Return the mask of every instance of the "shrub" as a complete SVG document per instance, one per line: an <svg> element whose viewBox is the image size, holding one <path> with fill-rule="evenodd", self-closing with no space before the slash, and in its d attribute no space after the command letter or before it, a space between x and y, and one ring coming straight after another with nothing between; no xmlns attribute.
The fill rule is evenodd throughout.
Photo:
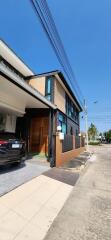
<svg viewBox="0 0 111 240"><path fill-rule="evenodd" d="M89 145L100 145L100 142L89 142Z"/></svg>

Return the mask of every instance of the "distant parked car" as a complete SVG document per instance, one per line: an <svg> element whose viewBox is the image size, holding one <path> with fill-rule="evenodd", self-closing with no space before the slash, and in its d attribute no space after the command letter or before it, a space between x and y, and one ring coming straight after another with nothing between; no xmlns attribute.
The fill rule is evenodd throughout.
<svg viewBox="0 0 111 240"><path fill-rule="evenodd" d="M14 138L9 138L5 136L4 138L2 135L2 139L0 136L0 166L10 164L8 163L13 164L20 164L23 160L24 162L23 158L25 157L25 142L19 139L17 139L13 137Z"/></svg>

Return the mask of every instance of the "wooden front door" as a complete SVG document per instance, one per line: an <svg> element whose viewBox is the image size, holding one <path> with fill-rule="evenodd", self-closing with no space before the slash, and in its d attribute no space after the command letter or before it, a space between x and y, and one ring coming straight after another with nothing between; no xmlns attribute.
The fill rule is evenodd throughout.
<svg viewBox="0 0 111 240"><path fill-rule="evenodd" d="M47 117L36 117L38 118L33 118L31 121L30 138L30 151L39 153L43 153L47 154L48 152L48 136L49 122L49 118Z"/></svg>

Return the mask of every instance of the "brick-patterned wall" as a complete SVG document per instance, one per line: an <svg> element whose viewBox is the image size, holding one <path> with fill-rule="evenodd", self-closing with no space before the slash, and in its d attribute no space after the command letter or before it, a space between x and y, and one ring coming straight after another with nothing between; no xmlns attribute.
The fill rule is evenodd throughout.
<svg viewBox="0 0 111 240"><path fill-rule="evenodd" d="M59 167L63 165L64 163L73 159L85 150L85 147L81 147L77 149L74 149L70 151L62 153L62 141L60 141L59 136L56 136L56 167ZM73 136L73 140L75 146L75 139Z"/></svg>

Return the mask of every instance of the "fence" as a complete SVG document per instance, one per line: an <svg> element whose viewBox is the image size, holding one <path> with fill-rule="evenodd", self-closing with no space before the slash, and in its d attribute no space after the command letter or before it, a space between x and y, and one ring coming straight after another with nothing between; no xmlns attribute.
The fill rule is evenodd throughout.
<svg viewBox="0 0 111 240"><path fill-rule="evenodd" d="M80 137L76 136L75 139L75 149L80 148Z"/></svg>
<svg viewBox="0 0 111 240"><path fill-rule="evenodd" d="M68 151L73 150L73 136L71 135L64 135L64 139L62 145L62 151L63 153Z"/></svg>

